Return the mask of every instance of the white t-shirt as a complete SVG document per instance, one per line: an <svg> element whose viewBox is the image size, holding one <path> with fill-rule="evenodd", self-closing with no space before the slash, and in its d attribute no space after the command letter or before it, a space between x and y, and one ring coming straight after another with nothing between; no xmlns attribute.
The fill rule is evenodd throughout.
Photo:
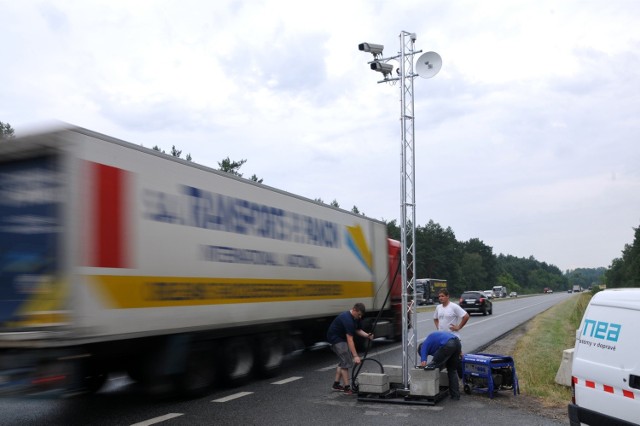
<svg viewBox="0 0 640 426"><path fill-rule="evenodd" d="M450 329L450 325L458 325L462 319L466 315L466 311L457 304L450 302L446 307L441 304L436 306L433 319L438 319L438 330L451 332L459 338L460 338L458 331L453 331Z"/></svg>

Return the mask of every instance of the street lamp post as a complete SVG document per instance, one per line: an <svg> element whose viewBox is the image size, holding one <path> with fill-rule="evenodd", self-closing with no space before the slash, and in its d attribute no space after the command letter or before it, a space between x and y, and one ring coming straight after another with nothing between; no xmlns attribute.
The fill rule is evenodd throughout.
<svg viewBox="0 0 640 426"><path fill-rule="evenodd" d="M416 294L415 282L416 276L416 267L415 226L416 220L415 179L415 138L413 80L418 74L414 73L414 56L422 51L415 51L416 34L404 31L400 33L400 50L397 56L386 58L381 57L385 46L371 43L359 43L359 50L372 53L374 60L369 63L372 70L382 73L384 78L377 83L391 83L400 82L401 116L401 216L400 220L401 234L402 315L402 337L403 355L402 366L404 391L408 391L410 382L409 365L417 366L417 319L415 306ZM441 62L440 56L433 52L427 52L418 59L416 67L423 77L430 78L440 70ZM398 59L397 77L392 77L393 65L387 62Z"/></svg>

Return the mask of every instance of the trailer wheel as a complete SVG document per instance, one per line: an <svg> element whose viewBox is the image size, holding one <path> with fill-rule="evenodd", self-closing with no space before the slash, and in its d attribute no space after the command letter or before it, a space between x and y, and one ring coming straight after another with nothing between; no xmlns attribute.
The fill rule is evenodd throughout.
<svg viewBox="0 0 640 426"><path fill-rule="evenodd" d="M139 361L136 360L135 362L131 362L126 368L126 372L130 379L134 381L135 382L142 382L144 378L144 374L142 370L142 366L141 366Z"/></svg>
<svg viewBox="0 0 640 426"><path fill-rule="evenodd" d="M285 353L283 340L281 336L275 333L274 333L261 336L257 339L257 345L255 348L255 374L261 378L269 378L277 375L283 363Z"/></svg>
<svg viewBox="0 0 640 426"><path fill-rule="evenodd" d="M95 393L99 391L104 385L108 377L108 371L95 362L87 362L83 368L83 376L82 380L83 386L85 391L89 393Z"/></svg>
<svg viewBox="0 0 640 426"><path fill-rule="evenodd" d="M221 379L227 386L237 386L246 382L250 376L254 363L254 354L250 343L247 338L241 337L235 337L222 341L220 349L218 353L218 371Z"/></svg>
<svg viewBox="0 0 640 426"><path fill-rule="evenodd" d="M198 342L193 344L188 353L185 362L184 371L177 376L175 380L175 386L180 396L184 396L190 398L202 395L213 386L215 377L215 367L213 351L211 344L204 342Z"/></svg>

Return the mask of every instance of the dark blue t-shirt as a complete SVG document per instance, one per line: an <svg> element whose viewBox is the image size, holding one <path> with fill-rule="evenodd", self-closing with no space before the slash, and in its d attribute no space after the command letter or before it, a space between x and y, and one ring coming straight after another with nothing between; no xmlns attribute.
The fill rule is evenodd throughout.
<svg viewBox="0 0 640 426"><path fill-rule="evenodd" d="M329 326L327 334L327 341L331 344L335 344L341 342L346 342L346 334L354 336L357 329L360 329L360 321L356 319L352 316L349 310L338 315Z"/></svg>

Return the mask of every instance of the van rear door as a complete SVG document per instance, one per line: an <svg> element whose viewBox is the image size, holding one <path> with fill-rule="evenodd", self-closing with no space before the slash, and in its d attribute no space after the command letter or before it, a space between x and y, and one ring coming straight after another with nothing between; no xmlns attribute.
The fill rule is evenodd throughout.
<svg viewBox="0 0 640 426"><path fill-rule="evenodd" d="M573 360L572 371L576 405L610 416L636 423L640 417L640 383L638 379L640 373L640 342L637 338L637 328L640 321L640 299L636 301L629 300L629 296L619 292L622 300L615 300L615 294L602 295L602 301L597 293L585 313L576 335L576 343ZM640 298L640 292L636 292L636 296Z"/></svg>

